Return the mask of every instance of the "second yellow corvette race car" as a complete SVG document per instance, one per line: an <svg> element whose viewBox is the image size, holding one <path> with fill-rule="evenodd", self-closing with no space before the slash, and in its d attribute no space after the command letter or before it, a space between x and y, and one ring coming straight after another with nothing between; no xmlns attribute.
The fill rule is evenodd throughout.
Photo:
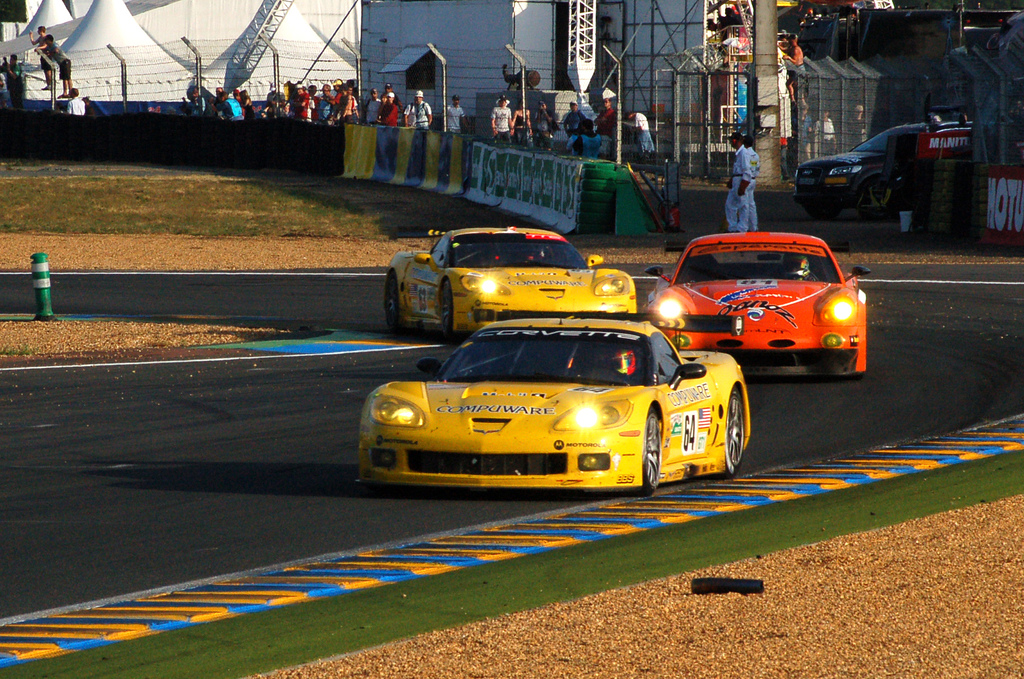
<svg viewBox="0 0 1024 679"><path fill-rule="evenodd" d="M636 312L636 290L632 278L624 272L612 269L597 268L603 261L599 255L585 258L559 234L539 229L509 227L460 229L443 234L428 252L400 252L393 257L386 276L384 299L385 319L390 329L417 328L440 329L446 339L464 336L492 322L509 318L520 311L586 313L590 314Z"/></svg>
<svg viewBox="0 0 1024 679"><path fill-rule="evenodd" d="M393 382L375 389L367 399L361 417L359 447L359 478L363 483L463 487L628 490L650 495L660 483L701 475L735 475L750 435L750 417L744 378L734 358L718 352L678 352L664 334L651 323L616 320L531 320L498 322L476 332L444 361L424 357L417 366L432 377L425 382ZM734 327L731 317L712 317L720 327Z"/></svg>

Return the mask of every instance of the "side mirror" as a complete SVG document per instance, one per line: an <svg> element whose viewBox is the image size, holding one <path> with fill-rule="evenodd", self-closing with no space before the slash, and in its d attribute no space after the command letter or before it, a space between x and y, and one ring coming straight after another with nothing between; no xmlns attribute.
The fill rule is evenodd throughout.
<svg viewBox="0 0 1024 679"><path fill-rule="evenodd" d="M848 275L847 278L867 276L872 272L867 267L859 266L855 266Z"/></svg>
<svg viewBox="0 0 1024 679"><path fill-rule="evenodd" d="M414 257L414 262L421 264L427 264L431 263L431 257L429 253L417 253Z"/></svg>
<svg viewBox="0 0 1024 679"><path fill-rule="evenodd" d="M587 258L587 262L588 268L592 269L602 264L604 261L603 257L599 255L591 255Z"/></svg>
<svg viewBox="0 0 1024 679"><path fill-rule="evenodd" d="M702 364L693 362L686 362L677 367L670 383L671 389L676 389L683 381L701 378L706 376L707 372L706 366Z"/></svg>
<svg viewBox="0 0 1024 679"><path fill-rule="evenodd" d="M660 266L652 266L645 269L645 273L652 276L657 277L667 282L671 283L670 279L664 275L664 269Z"/></svg>
<svg viewBox="0 0 1024 679"><path fill-rule="evenodd" d="M443 363L438 359L434 357L424 357L419 360L416 365L417 369L433 377L437 375Z"/></svg>

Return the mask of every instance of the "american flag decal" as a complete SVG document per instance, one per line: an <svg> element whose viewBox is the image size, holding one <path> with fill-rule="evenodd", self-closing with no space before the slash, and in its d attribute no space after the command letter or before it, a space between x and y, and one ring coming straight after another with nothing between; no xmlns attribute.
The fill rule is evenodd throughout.
<svg viewBox="0 0 1024 679"><path fill-rule="evenodd" d="M698 411L698 423L697 425L698 429L708 429L711 427L712 419L712 412L711 408L700 408Z"/></svg>

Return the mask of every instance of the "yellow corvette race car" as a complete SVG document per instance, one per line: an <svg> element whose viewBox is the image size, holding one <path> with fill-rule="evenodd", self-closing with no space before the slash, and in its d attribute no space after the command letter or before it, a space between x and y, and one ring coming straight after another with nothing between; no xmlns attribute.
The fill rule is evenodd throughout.
<svg viewBox="0 0 1024 679"><path fill-rule="evenodd" d="M531 319L497 322L475 333L444 361L425 357L416 365L433 378L424 382L392 382L372 391L360 416L359 477L363 483L458 487L626 490L651 494L660 483L709 474L732 476L737 472L751 430L744 375L733 358L719 352L678 352L664 334L651 323L616 320ZM735 327L733 318L723 317L689 317L685 322L715 319L716 329Z"/></svg>
<svg viewBox="0 0 1024 679"><path fill-rule="evenodd" d="M440 237L429 252L400 252L393 257L386 276L384 303L386 324L395 331L407 328L440 329L447 340L466 335L492 322L509 318L522 311L588 313L636 312L636 292L634 282L628 274L614 269L596 269L604 260L595 254L586 259L559 234L538 229L511 227L507 229L485 228L463 229L449 232Z"/></svg>

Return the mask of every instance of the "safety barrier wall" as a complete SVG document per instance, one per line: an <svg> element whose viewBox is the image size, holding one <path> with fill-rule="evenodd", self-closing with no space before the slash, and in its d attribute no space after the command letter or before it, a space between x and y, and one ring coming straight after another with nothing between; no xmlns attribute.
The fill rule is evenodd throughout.
<svg viewBox="0 0 1024 679"><path fill-rule="evenodd" d="M503 210L528 217L561 233L568 233L576 228L580 194L580 179L585 161L580 158L559 156L549 152L535 151L520 147L497 146L475 141L472 146L472 161L467 198L478 203L499 207Z"/></svg>
<svg viewBox="0 0 1024 679"><path fill-rule="evenodd" d="M241 169L279 169L319 175L336 175L342 173L345 150L345 133L343 127L323 126L287 119L266 119L234 122L218 119L147 113L92 117L2 109L0 113L0 157L48 160L143 163Z"/></svg>
<svg viewBox="0 0 1024 679"><path fill-rule="evenodd" d="M374 180L398 185L411 186L452 195L464 192L464 179L468 174L469 155L466 150L469 143L467 138L459 135L397 127L346 125L346 144L344 162L344 176L348 178Z"/></svg>

